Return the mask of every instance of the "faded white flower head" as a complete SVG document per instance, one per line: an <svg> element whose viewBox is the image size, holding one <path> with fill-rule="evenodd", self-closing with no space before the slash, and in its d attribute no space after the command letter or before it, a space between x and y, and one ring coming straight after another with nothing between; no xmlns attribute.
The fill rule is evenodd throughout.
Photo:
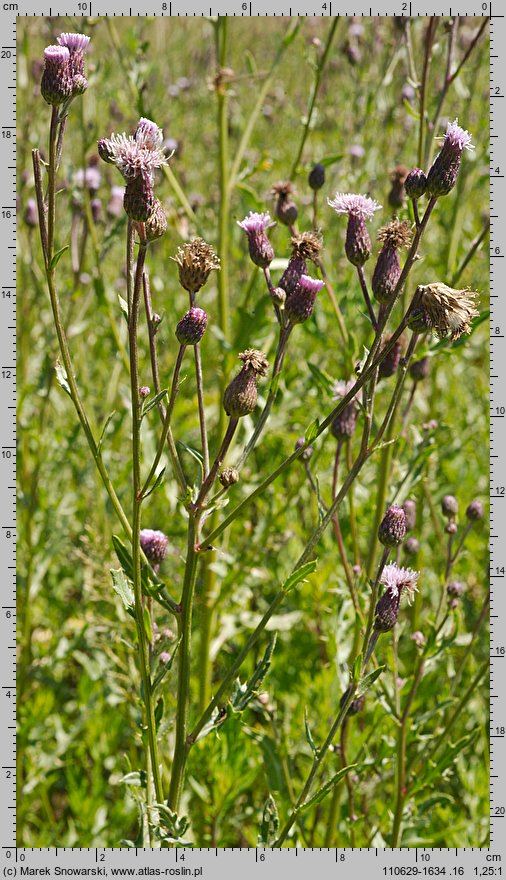
<svg viewBox="0 0 506 880"><path fill-rule="evenodd" d="M416 591L418 593L417 584L420 573L408 568L399 567L396 563L390 563L384 566L380 579L380 582L390 593L392 597L396 597L401 594L405 589L408 601L410 605Z"/></svg>
<svg viewBox="0 0 506 880"><path fill-rule="evenodd" d="M373 217L375 211L379 210L382 206L373 199L364 195L348 193L343 193L337 192L333 200L327 199L328 204L339 214L345 214L366 219Z"/></svg>
<svg viewBox="0 0 506 880"><path fill-rule="evenodd" d="M440 281L426 285L420 285L417 290L420 297L420 306L427 318L430 327L441 337L449 336L452 341L458 339L462 334L470 332L470 320L478 315L479 311L475 307L475 301L478 294L468 289L459 290L451 288Z"/></svg>

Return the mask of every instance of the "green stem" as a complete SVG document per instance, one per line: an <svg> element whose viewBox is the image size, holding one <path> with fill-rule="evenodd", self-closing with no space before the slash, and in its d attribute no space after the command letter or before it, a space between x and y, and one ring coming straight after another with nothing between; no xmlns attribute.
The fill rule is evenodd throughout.
<svg viewBox="0 0 506 880"><path fill-rule="evenodd" d="M480 246L490 232L490 221L487 219L480 234L476 237L464 259L459 266L451 278L450 286L455 287L464 271L470 262Z"/></svg>
<svg viewBox="0 0 506 880"><path fill-rule="evenodd" d="M426 118L426 97L428 77L432 53L432 47L437 27L437 18L430 18L427 27L425 37L425 49L420 92L419 117L418 167L422 167L424 155L424 145Z"/></svg>
<svg viewBox="0 0 506 880"><path fill-rule="evenodd" d="M205 407L203 389L203 379L201 355L200 345L198 342L194 347L194 351L196 378L198 405L201 440L203 459L203 479L205 480L209 473L210 463L205 411Z"/></svg>
<svg viewBox="0 0 506 880"><path fill-rule="evenodd" d="M329 29L324 49L316 69L312 92L306 116L306 120L298 150L290 172L289 179L292 180L296 175L309 132L321 82L322 76L330 51L339 21L338 17L335 17Z"/></svg>
<svg viewBox="0 0 506 880"><path fill-rule="evenodd" d="M188 740L189 710L191 696L190 687L191 655L191 636L194 594L197 568L197 560L196 545L198 524L190 513L188 522L187 551L184 580L181 601L180 642L178 656L178 672L177 693L176 736L168 800L168 805L174 812L178 813L183 786L189 746Z"/></svg>
<svg viewBox="0 0 506 880"><path fill-rule="evenodd" d="M186 345L180 345L174 369L169 400L163 424L162 433L158 445L154 460L149 473L141 490L141 499L145 496L154 477L164 449L170 429L170 425L176 399L179 388L179 376L184 354L186 349Z"/></svg>
<svg viewBox="0 0 506 880"><path fill-rule="evenodd" d="M195 510L201 509L205 502L207 496L213 485L219 470L224 460L236 430L238 423L238 418L234 418L230 417L221 446L207 477L202 484L195 506Z"/></svg>
<svg viewBox="0 0 506 880"><path fill-rule="evenodd" d="M229 229L230 195L229 168L228 102L227 87L226 83L219 82L216 89L218 121L218 169L219 191L218 244L218 251L220 258L220 271L218 275L218 313L219 327L225 339L230 339L229 286ZM215 26L216 56L218 68L218 78L222 69L226 66L228 21L226 17L219 16ZM225 413L220 408L220 434L224 433ZM226 380L225 373L222 375L222 392Z"/></svg>
<svg viewBox="0 0 506 880"><path fill-rule="evenodd" d="M391 847L397 847L399 843L402 817L406 794L406 752L408 728L408 720L411 707L419 684L423 675L424 667L424 658L422 657L418 664L412 686L408 695L406 703L401 719L401 723L398 734L397 755L397 770L396 803L393 826Z"/></svg>
<svg viewBox="0 0 506 880"><path fill-rule="evenodd" d="M144 622L144 608L142 590L140 535L142 502L141 491L141 454L140 435L141 413L139 394L138 348L138 333L139 311L143 270L147 245L141 242L138 255L131 309L129 315L130 380L131 388L133 508L132 539L132 555L134 606L143 694L142 694L145 710L146 733L149 745L155 793L158 802L163 802L163 791L160 773L160 764L158 752L149 660L149 647ZM129 234L134 235L131 228Z"/></svg>

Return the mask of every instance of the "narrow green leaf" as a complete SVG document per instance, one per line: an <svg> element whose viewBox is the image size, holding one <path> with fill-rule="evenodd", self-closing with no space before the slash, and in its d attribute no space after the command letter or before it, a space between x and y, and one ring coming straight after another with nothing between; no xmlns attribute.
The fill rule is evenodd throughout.
<svg viewBox="0 0 506 880"><path fill-rule="evenodd" d="M305 582L306 576L314 572L317 566L317 560L309 562L302 566L290 575L285 581L282 586L282 590L286 593L290 592L291 590L301 582Z"/></svg>
<svg viewBox="0 0 506 880"><path fill-rule="evenodd" d="M150 495L162 484L166 469L165 465L157 475L155 481L151 487L143 496L144 499Z"/></svg>
<svg viewBox="0 0 506 880"><path fill-rule="evenodd" d="M157 732L163 717L164 711L164 701L163 697L160 697L157 702L155 709L154 714L156 728Z"/></svg>
<svg viewBox="0 0 506 880"><path fill-rule="evenodd" d="M171 670L181 642L181 637L177 643L172 652L169 659L162 667L156 676L152 683L152 692L154 693L163 680L167 673Z"/></svg>
<svg viewBox="0 0 506 880"><path fill-rule="evenodd" d="M120 597L126 609L133 607L134 601L134 593L130 582L122 568L118 570L111 570L111 574L113 582L113 587L115 591Z"/></svg>
<svg viewBox="0 0 506 880"><path fill-rule="evenodd" d="M112 411L108 416L105 422L101 432L99 440L97 446L97 451L100 452L107 428L115 414L115 411Z"/></svg>
<svg viewBox="0 0 506 880"><path fill-rule="evenodd" d="M312 752L315 757L317 756L319 750L315 743L310 729L308 719L307 708L306 706L304 715L305 725L306 739L310 747Z"/></svg>
<svg viewBox="0 0 506 880"><path fill-rule="evenodd" d="M307 428L305 434L305 440L307 443L311 443L317 435L319 427L319 421L317 417Z"/></svg>
<svg viewBox="0 0 506 880"><path fill-rule="evenodd" d="M147 402L146 403L143 409L142 416L146 415L147 413L159 404L168 393L168 389L163 389L154 397Z"/></svg>
<svg viewBox="0 0 506 880"><path fill-rule="evenodd" d="M118 294L118 299L122 313L128 325L129 316L128 309L128 305L127 301Z"/></svg>
<svg viewBox="0 0 506 880"><path fill-rule="evenodd" d="M143 613L144 629L150 645L153 641L153 637L151 617L148 607L145 607Z"/></svg>
<svg viewBox="0 0 506 880"><path fill-rule="evenodd" d="M52 271L56 266L65 252L69 249L69 245L66 245L63 247L55 253L54 253L49 265L49 270Z"/></svg>
<svg viewBox="0 0 506 880"><path fill-rule="evenodd" d="M420 116L418 112L412 107L407 99L403 99L403 103L404 107L410 116L412 116L414 119L419 120Z"/></svg>
<svg viewBox="0 0 506 880"><path fill-rule="evenodd" d="M352 677L353 683L358 684L361 674L363 663L363 656L361 652L356 658L354 664L353 668Z"/></svg>
<svg viewBox="0 0 506 880"><path fill-rule="evenodd" d="M332 154L322 158L319 163L325 167L329 167L338 162L343 158L343 153L339 154Z"/></svg>
<svg viewBox="0 0 506 880"><path fill-rule="evenodd" d="M360 695L365 694L368 689L373 685L380 676L385 669L385 665L383 665L378 667L374 670L365 676L360 683L359 687L359 691Z"/></svg>
<svg viewBox="0 0 506 880"><path fill-rule="evenodd" d="M300 813L304 812L314 805L321 803L324 799L344 777L349 772L360 765L356 764L352 764L339 771L326 783L307 801L302 804L298 812Z"/></svg>
<svg viewBox="0 0 506 880"><path fill-rule="evenodd" d="M255 697L262 683L268 672L276 643L277 636L275 633L271 638L263 657L256 666L255 670L246 685L239 684L231 702L234 710L237 712L243 712L254 697Z"/></svg>

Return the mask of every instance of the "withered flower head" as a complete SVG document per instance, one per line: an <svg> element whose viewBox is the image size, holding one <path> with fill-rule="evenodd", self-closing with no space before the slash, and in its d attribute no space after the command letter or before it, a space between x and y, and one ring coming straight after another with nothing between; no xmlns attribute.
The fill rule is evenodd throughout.
<svg viewBox="0 0 506 880"><path fill-rule="evenodd" d="M451 288L440 282L418 286L417 292L420 297L420 306L424 313L432 330L440 337L450 336L451 341L458 339L462 334L471 332L470 320L479 314L474 303L478 294L468 289L459 290Z"/></svg>
<svg viewBox="0 0 506 880"><path fill-rule="evenodd" d="M199 237L177 249L176 256L171 258L179 265L179 279L182 287L191 293L195 293L205 285L212 269L220 270L220 260L212 247Z"/></svg>
<svg viewBox="0 0 506 880"><path fill-rule="evenodd" d="M271 191L272 195L282 199L286 199L295 192L295 188L293 184L289 181L282 181L277 183L272 186Z"/></svg>
<svg viewBox="0 0 506 880"><path fill-rule="evenodd" d="M296 235L291 238L292 253L292 257L297 257L314 262L318 259L322 246L322 236L319 231L315 232L307 231Z"/></svg>
<svg viewBox="0 0 506 880"><path fill-rule="evenodd" d="M409 224L405 221L400 221L394 219L379 230L377 235L378 241L382 242L385 247L397 249L408 246L411 242L411 232Z"/></svg>
<svg viewBox="0 0 506 880"><path fill-rule="evenodd" d="M263 352L253 349L249 349L239 353L238 358L243 362L244 368L249 368L254 371L254 373L261 376L265 376L269 368L269 364Z"/></svg>

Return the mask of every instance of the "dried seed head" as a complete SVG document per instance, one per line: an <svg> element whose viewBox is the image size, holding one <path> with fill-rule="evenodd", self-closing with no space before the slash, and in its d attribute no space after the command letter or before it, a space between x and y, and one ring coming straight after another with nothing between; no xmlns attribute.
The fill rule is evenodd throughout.
<svg viewBox="0 0 506 880"><path fill-rule="evenodd" d="M417 538L411 536L408 537L403 546L403 550L407 556L415 556L419 553L420 549L420 544Z"/></svg>
<svg viewBox="0 0 506 880"><path fill-rule="evenodd" d="M264 376L268 368L268 363L263 353L256 350L248 350L239 354L239 358L243 363L242 369L226 388L224 393L223 404L227 415L233 418L239 418L249 414L255 409L257 402L257 386L258 376Z"/></svg>
<svg viewBox="0 0 506 880"><path fill-rule="evenodd" d="M386 547L393 547L402 543L406 534L406 517L403 508L396 505L391 505L387 510L380 524L378 531L378 540Z"/></svg>
<svg viewBox="0 0 506 880"><path fill-rule="evenodd" d="M442 512L445 517L449 518L453 518L457 515L458 511L458 504L457 500L454 496L450 495L445 495L442 499L441 504Z"/></svg>
<svg viewBox="0 0 506 880"><path fill-rule="evenodd" d="M432 324L428 314L425 309L418 307L412 310L409 316L407 324L407 327L418 334L424 334L432 331Z"/></svg>
<svg viewBox="0 0 506 880"><path fill-rule="evenodd" d="M378 241L382 242L384 247L399 249L410 245L412 236L409 224L405 221L399 221L395 219L379 229L377 237Z"/></svg>
<svg viewBox="0 0 506 880"><path fill-rule="evenodd" d="M355 697L350 704L347 713L346 717L352 716L362 711L365 703L365 695L362 694ZM345 690L340 699L340 707L342 708L346 702L350 694L351 686Z"/></svg>
<svg viewBox="0 0 506 880"><path fill-rule="evenodd" d="M435 282L427 285L422 285L417 288L417 293L419 297L420 309L424 312L431 329L440 337L450 336L451 341L458 339L462 334L470 332L471 328L470 320L480 314L474 304L478 294L468 289L460 290L451 288L440 282Z"/></svg>
<svg viewBox="0 0 506 880"><path fill-rule="evenodd" d="M482 519L484 514L484 510L482 502L478 498L471 501L466 510L466 516L469 521L476 521Z"/></svg>
<svg viewBox="0 0 506 880"><path fill-rule="evenodd" d="M269 368L269 364L263 352L252 349L248 349L238 355L238 358L243 362L243 369L248 369L253 371L256 375L265 376Z"/></svg>
<svg viewBox="0 0 506 880"><path fill-rule="evenodd" d="M176 329L176 336L181 345L196 345L203 338L207 325L207 313L202 309L193 305L178 323Z"/></svg>
<svg viewBox="0 0 506 880"><path fill-rule="evenodd" d="M70 64L70 55L69 51L65 46L47 46L44 51L44 69L41 82L41 94L45 101L50 105L59 106L72 95L72 76Z"/></svg>
<svg viewBox="0 0 506 880"><path fill-rule="evenodd" d="M315 263L318 259L321 252L323 240L320 232L315 232L307 231L293 236L291 240L292 253L292 257L299 257L305 260L309 260Z"/></svg>
<svg viewBox="0 0 506 880"><path fill-rule="evenodd" d="M402 337L398 340L397 340L392 348L386 356L380 363L378 373L379 378L388 378L395 374L399 366L401 360L403 347L404 343ZM385 342L383 348L387 346L390 341L390 336Z"/></svg>
<svg viewBox="0 0 506 880"><path fill-rule="evenodd" d="M276 198L276 205L275 210L277 219L286 226L292 227L298 218L298 209L292 197L295 191L293 184L289 181L283 181L276 184L272 187L271 192Z"/></svg>
<svg viewBox="0 0 506 880"><path fill-rule="evenodd" d="M402 505L402 509L404 510L406 522L406 531L412 531L415 527L416 523L417 507L415 499L407 499Z"/></svg>
<svg viewBox="0 0 506 880"><path fill-rule="evenodd" d="M409 169L403 165L398 165L391 171L390 178L392 186L388 196L388 201L391 207L396 208L402 207L405 197L405 192L404 183Z"/></svg>
<svg viewBox="0 0 506 880"><path fill-rule="evenodd" d="M265 230L274 225L268 212L262 213L251 212L243 221L237 221L239 226L246 232L248 239L248 244L250 256L254 264L262 268L268 268L274 257L274 250L268 238Z"/></svg>
<svg viewBox="0 0 506 880"><path fill-rule="evenodd" d="M137 177L129 179L126 186L124 196L123 203L125 211L128 217L138 223L144 223L149 220L155 209L156 201L150 176L141 172Z"/></svg>
<svg viewBox="0 0 506 880"><path fill-rule="evenodd" d="M406 193L410 199L418 199L425 194L427 184L427 179L425 174L420 168L415 168L407 176L404 184Z"/></svg>
<svg viewBox="0 0 506 880"><path fill-rule="evenodd" d="M449 193L456 183L460 167L461 159L464 149L471 150L475 148L471 143L471 135L459 126L457 118L453 123L448 124L441 151L434 161L427 177L427 192L434 196L441 196Z"/></svg>
<svg viewBox="0 0 506 880"><path fill-rule="evenodd" d="M324 285L324 282L310 277L302 274L299 283L294 291L287 299L285 303L285 313L292 324L303 323L311 317L315 303L317 294Z"/></svg>
<svg viewBox="0 0 506 880"><path fill-rule="evenodd" d="M424 356L424 357L414 362L410 365L409 372L411 377L417 382L427 378L430 368L430 360L428 356Z"/></svg>
<svg viewBox="0 0 506 880"><path fill-rule="evenodd" d="M231 467L227 467L222 470L219 476L219 481L224 488L228 488L235 484L239 481L239 473L236 468Z"/></svg>
<svg viewBox="0 0 506 880"><path fill-rule="evenodd" d="M272 186L271 190L271 194L275 196L279 199L287 199L291 197L295 192L295 188L293 184L289 181L280 181Z"/></svg>
<svg viewBox="0 0 506 880"><path fill-rule="evenodd" d="M141 547L146 557L152 564L159 565L165 558L167 554L168 544L168 538L163 532L150 529L143 529L140 533L140 541Z"/></svg>
<svg viewBox="0 0 506 880"><path fill-rule="evenodd" d="M167 230L167 220L165 212L162 205L158 199L155 199L155 204L152 214L146 222L144 228L144 234L145 238L148 242L152 242L163 236Z"/></svg>
<svg viewBox="0 0 506 880"><path fill-rule="evenodd" d="M326 174L324 165L320 163L316 163L313 167L309 175L308 180L309 185L311 189L316 191L322 188L325 182L325 178Z"/></svg>
<svg viewBox="0 0 506 880"><path fill-rule="evenodd" d="M179 267L179 280L182 287L190 293L194 293L200 290L206 283L212 270L220 270L220 260L212 247L200 238L196 238L178 249L176 255L173 259Z"/></svg>

